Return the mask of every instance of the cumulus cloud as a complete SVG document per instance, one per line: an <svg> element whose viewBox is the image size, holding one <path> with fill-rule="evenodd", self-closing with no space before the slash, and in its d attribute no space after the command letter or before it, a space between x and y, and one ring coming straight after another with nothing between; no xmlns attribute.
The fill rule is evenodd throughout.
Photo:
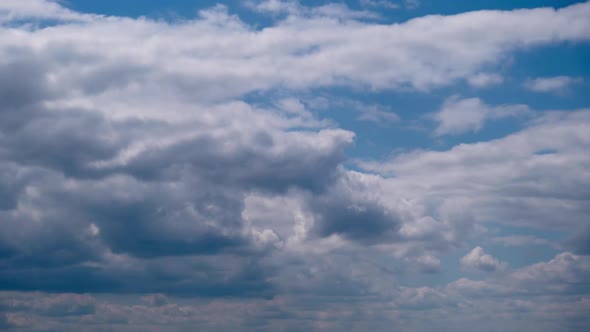
<svg viewBox="0 0 590 332"><path fill-rule="evenodd" d="M511 11L481 11L448 16L428 16L394 24L375 23L373 14L334 4L307 8L294 1L256 1L254 9L276 15L274 22L265 28L249 25L220 5L199 12L195 18L177 22L91 15L74 12L52 1L2 1L0 12L0 282L0 326L30 329L78 330L82 322L99 330L132 330L150 323L162 330L214 330L249 329L368 330L391 329L393 319L409 310L436 310L466 302L452 296L479 287L497 290L499 281L459 281L447 287L405 287L399 282L409 270L430 274L442 271L440 254L462 247L480 223L494 222L557 230L571 229L587 216L590 111L546 112L520 131L493 141L459 145L443 151L412 151L395 155L391 160L363 162L355 172L347 166L346 149L353 144L356 134L321 115L296 94L318 88L351 87L365 91L426 91L465 80L477 87L499 82L499 77L484 73L515 50L556 43L588 40L588 2L559 9L546 8ZM435 116L438 136L480 130L487 121L529 112L525 105L491 106L476 98L451 97ZM512 283L537 280L548 293L587 281L586 257L566 253L547 263L540 263L508 275ZM388 108L355 103L361 120L383 123L401 121ZM504 264L476 247L467 257L468 265L485 270L500 269ZM107 299L113 293L125 296L132 304ZM271 102L258 104L251 99L278 95Z"/></svg>
<svg viewBox="0 0 590 332"><path fill-rule="evenodd" d="M509 105L493 106L485 104L480 98L471 98L463 99L458 96L453 96L446 100L439 111L431 116L438 124L434 133L439 136L444 135L457 135L481 130L487 121L510 117L521 116L530 112L529 108L525 105Z"/></svg>
<svg viewBox="0 0 590 332"><path fill-rule="evenodd" d="M359 166L366 170L376 172L389 178L380 185L393 195L395 191L405 193L405 199L419 206L423 204L431 210L438 207L431 215L435 220L452 215L455 222L471 220L481 222L492 221L496 223L517 226L567 230L578 226L578 220L583 220L588 212L586 183L588 178L588 171L583 166L589 161L583 152L590 143L589 131L590 113L586 110L568 112L550 112L534 121L523 130L499 139L468 144L460 144L448 150L438 151L413 151L397 154L391 160L359 162Z"/></svg>
<svg viewBox="0 0 590 332"><path fill-rule="evenodd" d="M498 276L482 281L475 281L467 279L460 279L446 286L448 290L483 295L491 293L500 296L508 297L512 294L518 294L524 296L547 295L551 294L555 295L560 294L574 294L587 295L588 289L584 290L584 284L590 279L590 258L587 256L580 256L567 252L563 252L546 262L542 262L520 268L512 272L505 276Z"/></svg>
<svg viewBox="0 0 590 332"><path fill-rule="evenodd" d="M142 79L142 91L163 89L157 95L176 93L173 87L185 87L193 92L182 97L203 100L233 97L279 85L291 88L337 85L367 85L377 89L402 88L409 86L419 89L448 85L461 79L468 79L479 73L482 66L496 63L511 50L561 41L587 40L588 23L584 14L590 6L584 3L557 10L545 8L510 12L490 11L468 13L452 16L429 16L391 25L331 19L329 8L315 16L297 16L258 31L230 14L222 7L201 11L198 19L180 24L170 24L145 20L93 17L87 25L62 25L46 30L34 31L10 30L3 39L3 46L15 48L39 44L45 61L68 61L59 54L80 55L80 59L93 62L98 58L84 57L86 50L118 50L109 55L110 62L86 63L92 70L83 73L70 66L54 66L50 75L73 91L84 89L101 95L91 101L83 95L67 101L90 106L94 102L111 100L119 94L139 92L126 84ZM144 113L155 107L146 101ZM111 75L123 70L129 71L127 75ZM113 31L127 31L114 38ZM154 87L154 81L167 82ZM190 38L196 34L202 35L199 39ZM152 33L159 30L158 39Z"/></svg>
<svg viewBox="0 0 590 332"><path fill-rule="evenodd" d="M490 255L485 252L482 248L478 246L473 249L468 253L461 259L461 263L464 268L472 268L480 270L487 272L490 272L502 269L506 267L506 263L502 262Z"/></svg>

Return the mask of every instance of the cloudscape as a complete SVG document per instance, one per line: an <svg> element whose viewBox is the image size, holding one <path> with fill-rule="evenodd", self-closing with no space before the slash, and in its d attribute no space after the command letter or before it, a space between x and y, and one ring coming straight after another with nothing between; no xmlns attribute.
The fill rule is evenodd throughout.
<svg viewBox="0 0 590 332"><path fill-rule="evenodd" d="M0 0L0 331L412 331L590 331L590 2L528 0L506 1L370 0L330 1L262 0L238 1Z"/></svg>

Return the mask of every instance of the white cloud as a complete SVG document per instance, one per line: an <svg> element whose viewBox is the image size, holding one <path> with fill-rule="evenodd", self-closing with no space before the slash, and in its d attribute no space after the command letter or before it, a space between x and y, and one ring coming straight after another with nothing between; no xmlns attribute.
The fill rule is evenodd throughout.
<svg viewBox="0 0 590 332"><path fill-rule="evenodd" d="M461 263L462 267L476 269L481 270L486 272L490 272L503 269L508 265L501 261L486 253L482 248L478 246L473 249L468 253L461 259Z"/></svg>
<svg viewBox="0 0 590 332"><path fill-rule="evenodd" d="M503 82L503 78L501 75L494 73L477 73L467 79L468 83L474 87L481 88L487 87L500 84Z"/></svg>
<svg viewBox="0 0 590 332"><path fill-rule="evenodd" d="M565 252L558 255L550 261L538 263L519 270L513 273L513 278L522 284L531 283L539 283L548 284L548 288L552 284L556 284L565 287L574 286L577 284L582 284L587 281L590 276L590 256L580 256Z"/></svg>
<svg viewBox="0 0 590 332"><path fill-rule="evenodd" d="M360 0L360 4L365 7L373 7L391 9L395 9L400 8L398 4L391 1L385 0Z"/></svg>
<svg viewBox="0 0 590 332"><path fill-rule="evenodd" d="M532 91L544 93L561 93L567 90L570 86L579 83L583 81L581 78L565 76L557 76L555 77L544 77L527 80L523 85L526 88Z"/></svg>
<svg viewBox="0 0 590 332"><path fill-rule="evenodd" d="M275 14L297 14L301 12L302 8L298 1L294 0L284 1L286 0L266 0L258 2L247 2L247 6L257 11L262 12L267 12Z"/></svg>
<svg viewBox="0 0 590 332"><path fill-rule="evenodd" d="M587 197L590 178L588 169L583 166L590 162L590 157L584 151L590 147L590 110L563 112L548 112L521 131L496 140L467 144L460 144L446 151L411 151L398 154L388 161L367 161L358 163L363 169L381 174L388 177L379 184L388 200L400 199L417 211L421 211L415 218L430 216L448 227L458 227L454 230L460 234L460 228L468 232L471 222L490 222L539 228L569 230L580 227L579 220L584 220L587 213L587 200L579 198ZM444 224L445 218L451 218L453 222Z"/></svg>
<svg viewBox="0 0 590 332"><path fill-rule="evenodd" d="M440 110L431 116L439 123L434 133L436 136L447 135L457 135L469 132L477 132L483 127L486 121L504 118L524 115L530 112L529 108L525 105L509 105L493 106L485 104L480 98L472 98L462 99L456 95L447 99Z"/></svg>
<svg viewBox="0 0 590 332"><path fill-rule="evenodd" d="M70 21L86 21L98 17L94 15L85 15L67 9L61 6L57 1L47 0L4 0L0 2L0 23L16 20L29 19L56 19Z"/></svg>
<svg viewBox="0 0 590 332"><path fill-rule="evenodd" d="M93 69L82 71L74 65L52 66L49 76L62 83L79 99L70 98L69 102L93 106L79 89L94 89L96 99L112 100L151 89L160 97L165 94L172 98L177 98L173 85L193 90L193 95L182 95L182 98L204 101L232 98L254 91L267 90L277 86L296 89L322 86L343 85L367 86L380 90L412 87L423 90L451 84L462 79L472 80L484 65L493 65L513 50L563 41L582 41L588 39L587 31L590 24L585 18L590 10L590 4L584 3L556 10L546 8L514 11L492 11L472 12L449 16L428 16L390 25L356 21L353 15L345 14L346 20L335 18L342 15L342 6L314 7L315 15L296 15L261 30L257 30L225 12L222 6L202 12L197 19L171 24L144 19L138 20L113 17L89 17L86 24L63 24L42 30L11 29L3 32L2 48L36 47L41 58L49 62L67 60L58 56L64 52L79 56L78 64ZM106 75L123 69L128 70L126 75ZM16 2L10 2L5 8L19 8ZM143 95L125 100L145 100L147 96ZM139 90L128 82L143 83ZM168 82L156 86L153 81ZM47 15L61 16L47 10ZM108 57L109 61L94 62Z"/></svg>
<svg viewBox="0 0 590 332"><path fill-rule="evenodd" d="M323 17L349 20L350 19L371 19L380 18L377 14L367 11L363 11L353 10L343 4L335 3L330 3L318 6L309 7L301 5L299 1L295 0L263 0L265 1L255 2L251 1L246 3L246 6L255 11L263 13L268 13L276 16L285 15L289 15L297 17Z"/></svg>
<svg viewBox="0 0 590 332"><path fill-rule="evenodd" d="M268 10L289 14L263 29L248 25L219 6L201 12L195 19L171 23L146 19L92 16L70 12L54 3L32 0L3 2L0 46L0 218L0 252L10 256L0 272L0 284L18 283L19 288L78 292L113 291L109 284L140 294L163 291L184 296L222 298L184 306L173 303L173 295L159 306L101 304L83 319L100 329L122 317L134 324L179 322L186 326L207 320L226 330L251 324L250 317L264 318L263 330L310 322L306 330L379 330L375 324L391 329L390 318L408 314L406 308L439 310L454 301L450 293L481 288L502 293L501 282L461 280L447 288L400 288L396 280L406 269L434 273L441 269L439 255L462 246L480 224L491 222L568 231L587 220L590 110L546 113L521 131L493 141L458 145L446 151L410 151L385 162L363 163L368 173L344 169L344 149L352 143L355 134L316 118L303 101L289 96L291 91L349 84L363 89L428 89L466 79L476 85L488 85L495 77L477 74L515 49L559 42L588 40L588 2L557 10L482 11L449 16L429 16L391 25L364 21L368 16L339 5L293 10L285 2L267 1ZM509 274L510 283L538 281L550 295L588 279L586 258L565 253L554 260ZM444 134L480 129L489 120L524 112L524 106L490 106L477 99L453 99L437 118ZM281 97L271 106L253 106L239 99L250 93L277 90ZM468 261L485 270L503 263L477 249ZM361 114L366 120L397 121L396 115L376 106ZM43 30L22 21L23 17L60 20ZM73 298L67 301L91 311L95 302ZM228 293L237 297L266 297L272 300L229 301ZM47 328L37 313L22 322ZM47 312L84 313L59 304ZM235 311L242 313L240 317L214 314ZM45 267L53 273L39 283ZM470 307L460 298L457 310ZM69 330L62 326L54 322L50 328ZM22 266L35 266L34 275Z"/></svg>

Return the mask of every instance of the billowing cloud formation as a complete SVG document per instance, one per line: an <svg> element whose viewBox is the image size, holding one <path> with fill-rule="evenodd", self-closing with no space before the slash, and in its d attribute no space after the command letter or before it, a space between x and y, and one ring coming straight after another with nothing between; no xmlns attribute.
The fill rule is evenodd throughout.
<svg viewBox="0 0 590 332"><path fill-rule="evenodd" d="M546 8L508 11L481 11L448 16L433 15L394 24L383 24L374 13L332 4L308 8L296 2L268 1L251 3L248 8L275 15L271 24L261 28L247 24L221 4L199 12L196 18L169 22L147 19L81 14L50 0L4 1L0 4L0 298L0 328L39 330L131 330L177 331L210 330L389 330L393 325L403 330L427 330L439 317L467 317L478 306L501 313L520 307L533 319L553 311L550 329L571 315L583 327L589 323L582 314L588 307L588 265L583 233L563 242L572 252L555 253L554 259L512 267L477 247L463 259L449 256L456 250L467 251L467 241L499 226L565 232L584 228L589 211L590 113L587 109L542 112L523 105L494 105L479 98L450 97L430 119L437 120L436 136L477 132L487 121L526 114L529 122L516 132L493 140L455 145L447 149L399 151L386 161L372 154L352 165L345 156L359 134L342 128L332 112L319 110L300 96L316 89L338 88L374 92L424 92L464 81L480 87L501 83L502 78L489 69L516 51L555 43L588 41L590 2L558 9ZM460 278L440 286L407 282L414 276L434 277L453 263L495 273L483 281ZM381 106L352 102L360 120L393 124L404 120ZM484 318L476 315L471 320L439 321L448 330L472 330ZM420 311L430 311L432 320L414 319ZM515 316L508 316L511 328L520 326ZM385 5L380 1L364 3L369 7Z"/></svg>

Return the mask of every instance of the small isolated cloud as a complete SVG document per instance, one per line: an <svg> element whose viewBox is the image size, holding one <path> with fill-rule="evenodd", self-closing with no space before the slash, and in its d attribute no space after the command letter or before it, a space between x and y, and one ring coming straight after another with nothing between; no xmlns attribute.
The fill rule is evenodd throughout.
<svg viewBox="0 0 590 332"><path fill-rule="evenodd" d="M2 0L0 3L0 23L13 20L26 19L54 19L62 21L71 21L86 20L92 17L92 15L84 15L70 10L60 5L56 1L36 0Z"/></svg>
<svg viewBox="0 0 590 332"><path fill-rule="evenodd" d="M494 106L486 104L479 98L472 98L462 99L457 96L452 96L445 101L440 111L433 115L434 120L439 123L435 131L435 136L450 135L457 135L469 132L477 132L483 127L486 121L510 117L520 116L526 114L530 111L528 106L520 104L512 105L504 105Z"/></svg>
<svg viewBox="0 0 590 332"><path fill-rule="evenodd" d="M246 6L255 11L260 12L276 14L296 14L300 12L302 8L300 4L296 1L270 0L257 2L253 1L246 2Z"/></svg>
<svg viewBox="0 0 590 332"><path fill-rule="evenodd" d="M461 259L461 264L463 268L475 269L487 272L492 272L498 270L504 269L508 265L506 263L501 261L486 253L482 247L476 247Z"/></svg>
<svg viewBox="0 0 590 332"><path fill-rule="evenodd" d="M320 6L308 7L301 4L296 0L265 0L263 1L252 1L246 2L246 6L252 10L261 13L276 15L288 15L304 17L329 17L343 19L379 18L377 15L368 11L359 11L353 10L344 4L334 3L330 3Z"/></svg>
<svg viewBox="0 0 590 332"><path fill-rule="evenodd" d="M470 85L477 88L483 88L488 87L493 85L497 85L502 83L504 79L501 75L494 73L478 73L468 78L467 80Z"/></svg>
<svg viewBox="0 0 590 332"><path fill-rule="evenodd" d="M543 93L562 93L566 91L570 87L575 84L581 83L583 81L581 78L565 76L557 76L555 77L542 77L534 79L530 79L526 81L523 85L526 89L536 92Z"/></svg>
<svg viewBox="0 0 590 332"><path fill-rule="evenodd" d="M395 9L399 8L399 5L391 1L383 0L360 0L360 4L364 7L387 8L385 9Z"/></svg>

